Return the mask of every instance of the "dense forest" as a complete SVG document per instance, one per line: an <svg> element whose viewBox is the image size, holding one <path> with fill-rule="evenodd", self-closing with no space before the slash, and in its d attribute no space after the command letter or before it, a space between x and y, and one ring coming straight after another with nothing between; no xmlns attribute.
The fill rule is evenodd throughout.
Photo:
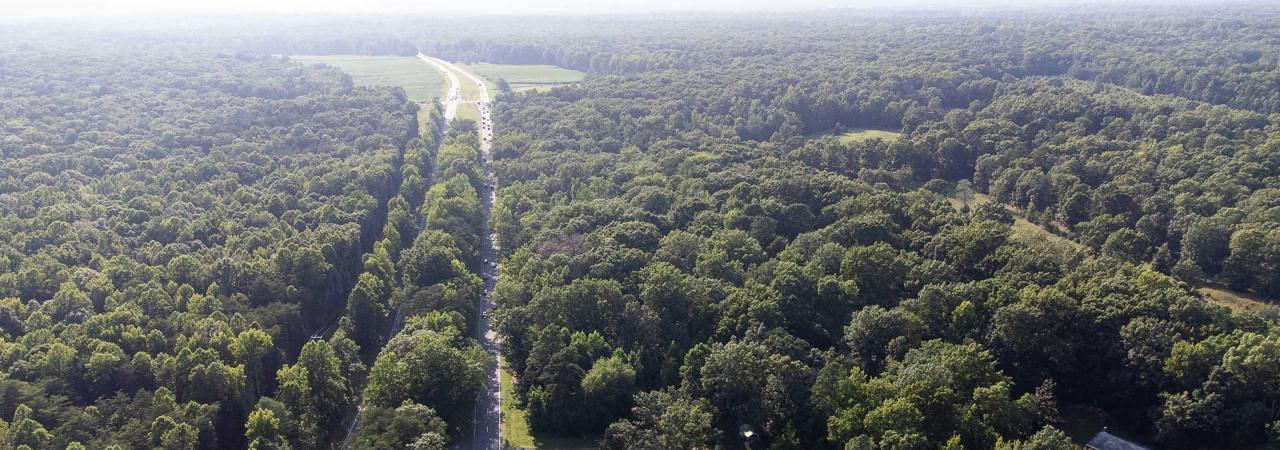
<svg viewBox="0 0 1280 450"><path fill-rule="evenodd" d="M764 143L741 137L751 129L734 127L732 107L721 117L698 105L732 105L735 89L669 89L709 96L688 102L697 122L677 120L685 113L666 99L630 96L644 80L597 79L543 96L506 96L498 111L500 199L494 219L508 253L501 282L499 324L533 424L558 433L603 432L609 448L688 448L737 445L735 431L743 423L767 434L774 448L1060 448L1058 404L1101 406L1172 447L1245 447L1266 442L1272 420L1267 403L1266 370L1273 321L1206 303L1187 285L1132 256L1145 247L1119 239L1138 233L1122 226L1104 237L1102 252L1083 252L1010 236L1011 211L992 204L957 211L947 200L954 172L969 171L963 182L1005 200L1022 179L1001 172L1054 160L1063 152L1085 161L1097 147L1064 145L1093 137L1083 114L1123 114L1119 105L1141 96L1073 87L1074 82L1035 79L1000 82L985 100L911 127L900 141L841 144L830 138L809 142L782 128ZM1097 161L1096 185L1085 184L1087 162L1060 158L1076 189L1097 189L1084 213L1132 212L1152 194L1134 193L1129 206L1106 203L1124 194L1108 172L1120 166ZM1266 126L1265 116L1239 112L1244 126ZM1011 109L1019 120L1049 129L1047 133L994 115ZM1139 159L1151 143L1113 152ZM1062 102L1066 124L1034 116L1055 113ZM1190 145L1198 129L1182 134L1160 130ZM1051 195L1052 180L1041 171L1041 195ZM1114 120L1117 133L1142 128ZM680 416L655 405L682 404ZM974 161L999 171L985 178ZM1202 163L1203 170L1227 170L1229 165Z"/></svg>
<svg viewBox="0 0 1280 450"><path fill-rule="evenodd" d="M468 432L489 359L476 340L481 279L483 160L474 122L445 120L439 106L413 104L398 87L358 87L338 69L297 64L279 54L433 55L458 61L557 65L589 72L583 82L542 92L505 93L495 101L493 166L499 189L489 224L502 250L494 319L518 404L536 434L593 439L608 449L726 449L747 446L776 449L1068 449L1081 410L1100 411L1118 431L1159 449L1274 448L1280 437L1280 308L1233 309L1206 300L1202 286L1280 299L1280 9L1267 5L1219 7L896 14L837 12L829 15L475 18L426 26L421 18L217 19L209 23L50 30L9 24L0 59L0 448L445 449ZM893 139L840 139L835 134L865 128L897 132Z"/></svg>
<svg viewBox="0 0 1280 450"><path fill-rule="evenodd" d="M436 133L418 133L417 107L395 90L353 88L349 77L331 68L305 68L278 58L228 55L182 49L104 47L5 51L3 59L4 132L0 178L0 282L4 379L0 388L1 444L6 448L236 448L324 447L330 445L371 359L385 335L394 290L396 309L438 299L417 291L445 280L427 267L438 243L417 233L428 180L434 169Z"/></svg>

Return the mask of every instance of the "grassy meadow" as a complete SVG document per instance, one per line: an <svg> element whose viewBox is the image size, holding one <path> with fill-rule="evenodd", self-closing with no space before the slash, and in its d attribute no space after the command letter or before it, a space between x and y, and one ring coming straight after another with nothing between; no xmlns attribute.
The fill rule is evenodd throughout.
<svg viewBox="0 0 1280 450"><path fill-rule="evenodd" d="M1199 290L1200 294L1214 303L1231 308L1232 310L1241 311L1263 312L1269 310L1273 311L1278 307L1268 299L1249 293L1229 290L1217 287L1201 287Z"/></svg>
<svg viewBox="0 0 1280 450"><path fill-rule="evenodd" d="M458 64L459 67L472 72L485 79L491 90L496 91L495 81L500 78L506 80L513 91L518 92L529 90L545 90L557 86L574 83L582 80L586 76L583 72L551 65L524 65L477 63L475 64Z"/></svg>
<svg viewBox="0 0 1280 450"><path fill-rule="evenodd" d="M291 56L290 59L306 64L327 64L338 68L351 75L354 82L359 85L370 86L397 86L403 88L411 101L422 103L428 102L435 98L442 98L446 93L448 83L446 78L429 64L414 57L346 55L326 55L324 56Z"/></svg>

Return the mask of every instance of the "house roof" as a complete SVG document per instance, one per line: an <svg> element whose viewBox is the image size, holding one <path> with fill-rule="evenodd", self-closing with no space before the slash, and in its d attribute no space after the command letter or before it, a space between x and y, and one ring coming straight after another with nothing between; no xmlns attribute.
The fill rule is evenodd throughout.
<svg viewBox="0 0 1280 450"><path fill-rule="evenodd" d="M1087 443L1086 447L1090 449L1101 450L1149 450L1148 448L1129 441L1102 430Z"/></svg>

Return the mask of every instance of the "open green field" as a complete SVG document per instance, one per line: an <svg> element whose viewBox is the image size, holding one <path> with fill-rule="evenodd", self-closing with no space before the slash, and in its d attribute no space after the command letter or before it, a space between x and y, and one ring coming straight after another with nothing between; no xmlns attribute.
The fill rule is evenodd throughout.
<svg viewBox="0 0 1280 450"><path fill-rule="evenodd" d="M445 95L448 83L444 76L429 64L414 57L346 55L327 55L323 56L291 56L290 59L306 64L327 64L338 68L351 75L356 84L368 86L398 86L404 89L409 99L419 103L429 102L434 98L441 98Z"/></svg>
<svg viewBox="0 0 1280 450"><path fill-rule="evenodd" d="M815 133L808 136L809 138L814 139L826 136L835 136L839 142L844 143L858 142L877 138L888 142L895 141L902 134L894 131L878 129L860 128L855 128L837 134L831 131Z"/></svg>
<svg viewBox="0 0 1280 450"><path fill-rule="evenodd" d="M551 65L525 65L477 63L475 64L458 64L459 67L472 72L485 79L491 91L496 93L496 87L495 82L500 78L506 80L513 91L519 92L529 90L545 90L557 86L581 81L586 76L583 72Z"/></svg>
<svg viewBox="0 0 1280 450"><path fill-rule="evenodd" d="M504 448L551 450L553 449L568 450L572 449L579 450L598 449L598 440L592 439L562 438L541 438L533 436L528 425L525 412L519 408L514 399L515 392L514 381L510 373L505 368L501 371L500 382L502 405L502 433Z"/></svg>

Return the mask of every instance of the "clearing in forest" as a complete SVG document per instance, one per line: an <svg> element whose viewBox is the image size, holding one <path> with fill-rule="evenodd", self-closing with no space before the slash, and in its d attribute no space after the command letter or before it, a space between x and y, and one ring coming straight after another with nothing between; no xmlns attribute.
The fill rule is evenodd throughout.
<svg viewBox="0 0 1280 450"><path fill-rule="evenodd" d="M444 98L448 84L443 75L424 62L415 57L353 55L326 55L322 56L290 56L290 59L309 65L318 64L325 64L336 67L350 75L356 84L367 86L397 86L404 89L409 99L417 103L429 102L434 98Z"/></svg>
<svg viewBox="0 0 1280 450"><path fill-rule="evenodd" d="M1041 226L1028 221L1019 214L1015 214L1015 222L1013 226L1011 237L1024 243L1037 245L1045 249L1055 247L1064 250L1074 250L1079 251L1084 249L1084 245L1062 236L1053 233ZM1265 310L1275 310L1279 308L1270 300L1253 294L1225 289L1218 287L1203 286L1197 290L1205 299L1215 304L1227 307L1237 311L1246 311L1261 312ZM975 193L967 201L954 197L948 198L953 206L959 208L967 204L970 208L993 201L988 195Z"/></svg>
<svg viewBox="0 0 1280 450"><path fill-rule="evenodd" d="M1215 287L1202 287L1198 290L1204 297L1216 304L1228 307L1236 311L1244 311L1261 312L1265 310L1273 310L1278 309L1276 305L1265 298L1252 294Z"/></svg>
<svg viewBox="0 0 1280 450"><path fill-rule="evenodd" d="M495 84L498 79L506 79L513 92L520 92L528 90L541 91L548 90L554 87L579 82L584 78L585 74L579 71L551 65L528 65L477 63L475 64L457 64L462 68L483 77L492 92L498 92Z"/></svg>
<svg viewBox="0 0 1280 450"><path fill-rule="evenodd" d="M808 136L808 138L813 139L821 138L827 136L835 136L840 143L850 143L863 141L873 139L880 139L889 142L897 140L902 133L894 131L881 129L863 128L853 128L838 133L833 130L815 133Z"/></svg>
<svg viewBox="0 0 1280 450"><path fill-rule="evenodd" d="M1014 216L1011 237L1024 243L1033 242L1042 242L1074 250L1082 250L1084 245L1057 234L1051 232L1040 225L1030 222L1021 215L1011 210ZM962 199L954 197L949 199L953 206L958 209L966 205L972 208L982 204L989 203L993 201L987 194L975 193L968 199Z"/></svg>

